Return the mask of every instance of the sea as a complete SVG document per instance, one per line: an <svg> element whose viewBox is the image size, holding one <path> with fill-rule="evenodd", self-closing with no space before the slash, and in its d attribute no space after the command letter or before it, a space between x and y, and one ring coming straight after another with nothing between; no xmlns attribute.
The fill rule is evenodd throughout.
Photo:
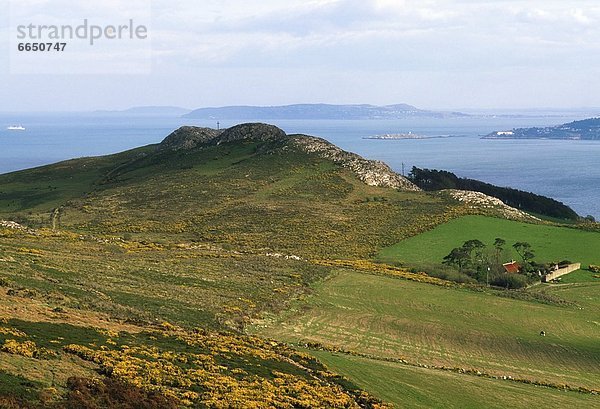
<svg viewBox="0 0 600 409"><path fill-rule="evenodd" d="M563 140L493 140L480 137L493 131L524 127L555 125L582 118L581 114L546 115L545 114L496 116L490 114L468 117L428 118L413 118L398 120L279 120L259 119L255 121L271 123L280 127L288 133L301 133L322 137L346 150L357 153L367 158L381 160L388 164L397 172L407 174L412 167L448 170L462 177L473 178L497 185L511 187L551 197L568 205L582 216L591 215L600 220L600 141ZM158 143L172 131L183 125L217 127L217 120L198 120L164 115L133 115L106 113L5 113L0 115L0 173L6 173L78 157L104 155L148 144ZM376 135L403 133L408 133L435 138L385 140L365 139ZM219 126L223 128L247 121L221 120ZM7 126L22 125L27 131L7 131Z"/></svg>

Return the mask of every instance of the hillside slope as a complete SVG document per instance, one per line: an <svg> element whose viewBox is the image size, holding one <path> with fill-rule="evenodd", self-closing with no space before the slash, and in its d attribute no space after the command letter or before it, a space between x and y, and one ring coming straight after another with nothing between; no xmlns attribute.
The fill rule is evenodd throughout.
<svg viewBox="0 0 600 409"><path fill-rule="evenodd" d="M467 197L423 192L385 165L344 151L322 139L303 135L287 135L276 127L260 124L244 124L223 131L183 126L160 143L100 158L83 158L0 176L0 405L58 407L70 401L73 407L106 407L106 401L144 400L152 407L192 406L197 407L382 407L380 402L349 381L332 373L313 358L279 342L245 335L248 330L267 318L285 316L307 300L338 271L337 265L360 266L384 248L463 215L475 214L537 221L523 213L478 196L474 202ZM446 286L446 281L404 271L409 279ZM357 267L355 273L372 279L374 287L388 282ZM359 316L348 328L352 332L362 320ZM461 289L447 287L459 299Z"/></svg>
<svg viewBox="0 0 600 409"><path fill-rule="evenodd" d="M95 407L134 399L147 400L150 407L198 406L203 407L249 406L308 407L378 407L378 401L345 380L329 372L318 362L278 343L240 335L247 323L266 312L282 312L290 301L310 293L310 284L329 275L328 269L305 261L308 256L374 252L378 241L391 242L413 230L413 207L441 218L451 202L426 195L382 164L367 161L316 138L286 135L275 127L250 123L221 132L196 128L181 128L161 143L105 157L80 159L0 176L0 212L0 255L0 406L24 407L44 403L51 407ZM390 224L395 228L391 234L378 237ZM395 214L397 219L389 224L388 215ZM117 395L103 396L111 390Z"/></svg>
<svg viewBox="0 0 600 409"><path fill-rule="evenodd" d="M278 128L257 124L247 124L224 131L186 127L177 130L158 145L141 148L108 157L79 159L45 167L0 176L0 203L4 212L26 224L123 235L180 234L187 240L207 241L231 245L243 249L310 255L366 256L415 232L417 225L424 229L439 222L448 209L460 206L454 201L421 193L414 185L382 163L368 160L342 150L321 139L302 135L286 135Z"/></svg>

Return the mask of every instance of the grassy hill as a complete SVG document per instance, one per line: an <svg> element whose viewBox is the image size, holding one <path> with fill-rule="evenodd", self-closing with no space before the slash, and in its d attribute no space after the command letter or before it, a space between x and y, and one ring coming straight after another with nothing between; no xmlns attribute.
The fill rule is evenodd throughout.
<svg viewBox="0 0 600 409"><path fill-rule="evenodd" d="M308 285L329 275L329 269L306 261L313 257L363 255L374 254L380 245L414 234L415 220L433 214L429 226L442 221L448 209L459 206L445 199L385 186L404 183L409 190L412 185L382 165L371 163L304 135L288 137L274 127L249 125L222 132L184 127L159 144L99 158L84 158L0 176L0 219L21 222L0 224L0 320L0 376L8 387L0 391L6 404L25 405L23 399L62 406L77 393L88 394L104 386L82 387L101 374L120 383L126 394L158 393L185 405L216 406L231 399L249 404L271 393L281 407L300 406L371 407L376 402L346 380L337 380L317 362L272 343L238 336L247 323L265 312L280 312L292 301L311 291ZM214 340L224 339L230 347L195 351L220 366L197 378L207 364L195 363L196 355L174 356L168 353ZM218 375L237 392L235 397L224 393ZM382 176L382 181L362 182L360 172L368 172L365 177ZM174 384L170 377L184 372L185 384ZM176 332L166 334L162 321L176 326ZM238 358L232 348L245 350ZM158 358L160 369L150 364ZM165 344L159 337L174 338ZM68 379L72 374L85 381Z"/></svg>
<svg viewBox="0 0 600 409"><path fill-rule="evenodd" d="M504 216L506 208L478 207L445 195L424 193L382 164L345 152L323 140L303 135L286 135L274 126L247 124L221 131L183 126L160 143L105 157L77 159L0 176L0 406L93 407L132 399L149 402L147 407L254 405L285 407L376 407L381 404L361 387L381 398L408 406L419 404L421 397L401 397L352 370L352 358L379 374L386 370L380 358L396 357L400 350L413 360L451 365L472 365L493 373L507 372L506 360L514 360L513 373L541 381L564 381L575 387L595 387L598 351L591 342L597 287L539 288L538 292L551 291L550 296L531 295L532 302L462 289L452 284L397 270L393 278L363 268L384 249L411 242L466 215ZM327 351L309 350L311 356L282 342L314 339L359 352L333 359ZM526 315L528 310L557 315L573 322L570 329L540 318L507 324L511 313ZM461 373L445 378L435 371L414 375L418 380L430 376L438 382L460 383ZM541 325L550 331L546 341L557 343L547 353L537 337ZM581 293L588 297L583 315L577 316L573 302ZM433 326L440 340L431 349L423 346L433 338L421 336ZM490 310L505 309L498 321L499 329L488 325ZM586 402L591 395L568 393L563 401ZM469 305L489 304L478 319L469 320L474 313ZM468 378L472 384L489 391L490 379ZM350 379L340 378L312 357L317 356ZM473 347L460 347L461 332L467 335ZM498 396L510 394L513 388L502 384ZM361 354L374 354L377 362L372 365ZM539 299L563 300L554 304L540 304ZM249 336L250 331L277 340ZM398 311L411 311L405 318L397 317ZM509 332L518 331L523 346ZM540 359L540 369L536 371L533 359ZM399 281L398 276L423 282ZM556 351L566 347L564 358ZM407 368L393 369L408 375Z"/></svg>
<svg viewBox="0 0 600 409"><path fill-rule="evenodd" d="M340 256L367 256L383 245L389 245L415 233L413 229L418 219L430 218L423 228L439 223L449 209L460 206L449 200L409 190L401 190L366 184L357 175L362 171L352 156L330 159L321 152L311 152L312 147L293 143L307 137L272 137L270 127L261 133L265 139L240 137L203 144L196 148L172 149L167 139L163 146L150 146L107 157L79 159L45 167L0 176L2 213L29 225L52 227L52 210L59 208L56 219L59 227L70 231L95 232L138 238L173 238L230 245L239 250L260 251L296 252L306 256L329 254ZM381 181L374 180L374 184L387 185L391 174L414 191L414 185L384 167ZM382 170L366 168L364 172L376 175Z"/></svg>

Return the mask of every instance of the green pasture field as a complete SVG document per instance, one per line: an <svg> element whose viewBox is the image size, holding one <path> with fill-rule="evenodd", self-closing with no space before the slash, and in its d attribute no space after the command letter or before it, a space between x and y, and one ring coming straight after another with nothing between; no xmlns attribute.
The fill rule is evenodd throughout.
<svg viewBox="0 0 600 409"><path fill-rule="evenodd" d="M585 231L573 228L519 222L490 217L478 216L465 216L441 225L424 233L399 242L380 251L376 259L386 262L404 263L410 266L416 266L442 262L444 257L455 247L460 247L466 240L479 239L491 248L496 237L506 240L506 248L512 249L512 245L516 242L530 242L538 262L549 262L567 260L574 262L581 262L584 268L591 264L600 264L600 233ZM578 282L585 277L585 281L593 281L591 275L579 276ZM511 256L518 261L519 257L513 250Z"/></svg>
<svg viewBox="0 0 600 409"><path fill-rule="evenodd" d="M491 292L480 292L462 288L437 286L393 278L364 274L348 270L340 270L338 274L316 286L314 295L304 304L299 304L294 312L289 312L258 329L260 334L291 342L316 342L350 351L386 358L404 359L408 362L476 370L494 375L591 388L600 389L600 344L598 340L600 332L600 284L592 283L551 286L540 286L534 291L542 291L569 302L561 305L500 297Z"/></svg>
<svg viewBox="0 0 600 409"><path fill-rule="evenodd" d="M348 377L359 386L399 408L414 408L473 409L477 408L494 409L512 408L517 409L528 409L536 407L566 407L574 409L587 409L600 407L600 399L596 396L574 392L568 392L542 387L507 381L477 377L432 369L413 367L396 363L381 361L342 354L322 351L312 351L310 352L331 369Z"/></svg>

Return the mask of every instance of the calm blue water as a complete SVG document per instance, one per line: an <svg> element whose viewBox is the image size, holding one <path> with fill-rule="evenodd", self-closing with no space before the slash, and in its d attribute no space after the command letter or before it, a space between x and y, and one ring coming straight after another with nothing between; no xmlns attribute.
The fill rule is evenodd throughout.
<svg viewBox="0 0 600 409"><path fill-rule="evenodd" d="M294 121L286 120L266 121L279 126L289 133L304 133L323 137L343 148L360 154L368 158L383 160L400 173L404 164L407 173L414 166L451 170L460 176L474 178L502 186L509 186L556 198L574 208L579 214L600 217L600 142L533 140L529 141L501 140L482 140L479 136L496 130L520 127L553 125L580 118L570 117L553 118L539 117L535 118L467 118L347 121ZM217 126L214 122L201 121L169 117L96 115L86 114L0 114L0 173L37 166L75 157L101 155L160 141L173 130L182 125ZM366 140L362 137L386 133L410 132L425 135L461 135L452 138L417 140ZM28 129L24 132L8 132L5 127L20 123ZM222 128L234 125L236 121L221 121Z"/></svg>

